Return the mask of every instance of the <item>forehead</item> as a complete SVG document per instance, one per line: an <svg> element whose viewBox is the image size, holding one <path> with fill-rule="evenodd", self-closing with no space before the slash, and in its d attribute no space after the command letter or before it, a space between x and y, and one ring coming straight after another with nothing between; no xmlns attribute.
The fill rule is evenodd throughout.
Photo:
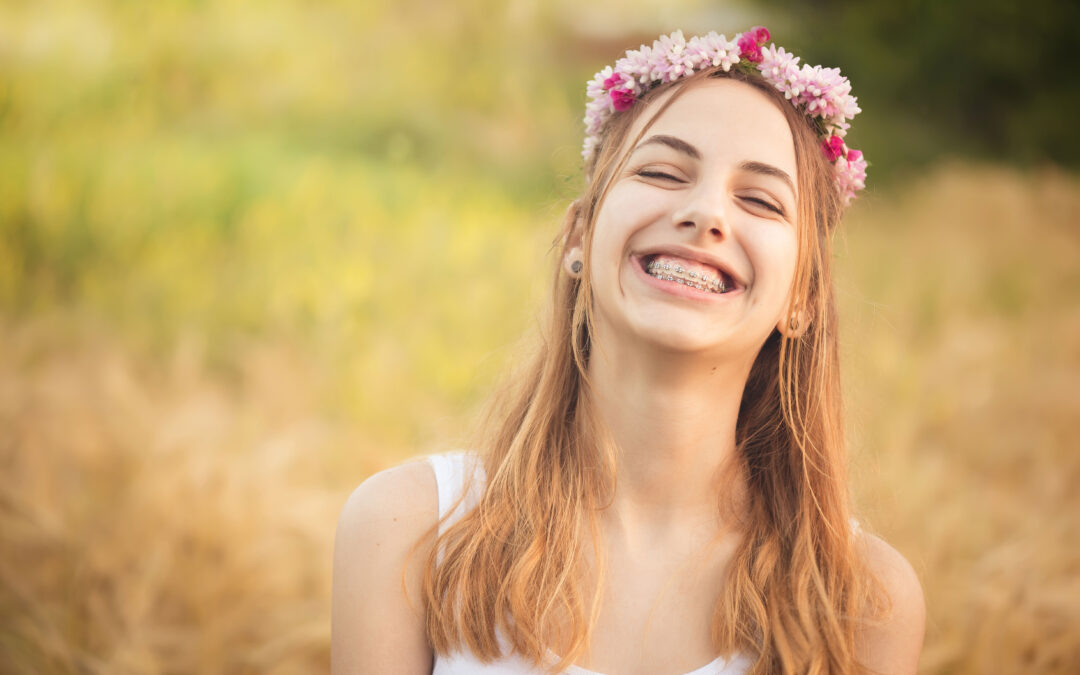
<svg viewBox="0 0 1080 675"><path fill-rule="evenodd" d="M659 116L645 134L643 140L653 135L662 134L674 136L686 141L698 149L706 162L712 160L736 162L755 161L771 164L795 176L796 164L793 137L785 115L766 94L743 82L725 78L710 78L690 86ZM633 125L627 138L627 143L632 142L653 115L673 94L673 90L654 100Z"/></svg>

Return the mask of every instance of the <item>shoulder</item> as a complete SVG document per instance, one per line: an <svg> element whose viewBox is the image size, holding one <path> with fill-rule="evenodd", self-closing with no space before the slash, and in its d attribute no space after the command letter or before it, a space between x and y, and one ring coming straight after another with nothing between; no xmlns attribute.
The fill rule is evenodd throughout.
<svg viewBox="0 0 1080 675"><path fill-rule="evenodd" d="M360 519L367 521L379 522L387 517L406 516L417 517L437 515L437 489L433 472L427 457L412 460L374 474L361 483L351 494L343 507L339 524Z"/></svg>
<svg viewBox="0 0 1080 675"><path fill-rule="evenodd" d="M349 496L340 513L334 549L345 555L354 552L355 548L367 546L397 548L407 544L411 547L437 521L438 509L437 488L433 471L427 460L420 458L377 473L362 482Z"/></svg>
<svg viewBox="0 0 1080 675"><path fill-rule="evenodd" d="M880 583L890 606L882 617L868 624L860 633L857 646L861 663L882 674L904 674L916 672L925 632L925 602L921 584L915 570L905 557L885 541L871 534L862 532L858 537L870 569Z"/></svg>
<svg viewBox="0 0 1080 675"><path fill-rule="evenodd" d="M438 517L437 487L432 469L426 460L415 460L373 475L353 491L342 508L335 538L333 567L331 660L333 673L376 672L431 673L432 654L426 640L421 585L423 569L434 543L433 527Z"/></svg>

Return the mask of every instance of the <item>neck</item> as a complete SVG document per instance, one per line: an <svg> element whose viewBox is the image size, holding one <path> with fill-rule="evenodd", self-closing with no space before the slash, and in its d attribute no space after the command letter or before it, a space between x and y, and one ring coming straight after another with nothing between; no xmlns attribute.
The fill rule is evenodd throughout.
<svg viewBox="0 0 1080 675"><path fill-rule="evenodd" d="M603 518L623 536L657 537L681 528L716 527L720 492L739 489L737 485L720 483L725 463L734 460L738 411L753 358L666 351L650 346L618 340L605 340L603 349L594 349L588 368L594 404L617 449L617 480L614 500Z"/></svg>

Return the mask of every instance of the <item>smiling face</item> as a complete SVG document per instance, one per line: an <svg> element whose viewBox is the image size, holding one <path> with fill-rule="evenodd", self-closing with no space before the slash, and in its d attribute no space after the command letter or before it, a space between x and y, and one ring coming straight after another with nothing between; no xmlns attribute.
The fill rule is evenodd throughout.
<svg viewBox="0 0 1080 675"><path fill-rule="evenodd" d="M786 310L797 259L797 181L794 141L785 114L764 94L748 84L730 79L705 79L682 93L663 111L633 148L629 147L651 115L646 111L630 129L622 154L629 154L597 213L589 254L589 270L596 312L594 319L598 340L614 334L635 336L669 350L745 352L752 358ZM669 93L651 103L650 108L661 106Z"/></svg>

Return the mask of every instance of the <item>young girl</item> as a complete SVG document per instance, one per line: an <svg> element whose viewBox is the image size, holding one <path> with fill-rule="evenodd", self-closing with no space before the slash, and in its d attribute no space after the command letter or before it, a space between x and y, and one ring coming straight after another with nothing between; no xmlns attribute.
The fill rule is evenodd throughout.
<svg viewBox="0 0 1080 675"><path fill-rule="evenodd" d="M845 206L863 184L866 162L842 140L858 108L838 70L806 66L769 42L768 30L757 28L729 39L714 33L687 41L678 32L629 53L590 82L585 153L587 188L566 214L550 313L537 354L496 400L484 440L470 452L434 456L374 475L350 496L339 521L334 563L332 663L334 673L676 675L681 674L915 672L923 636L924 609L920 583L902 555L851 520L846 486L830 239Z"/></svg>

